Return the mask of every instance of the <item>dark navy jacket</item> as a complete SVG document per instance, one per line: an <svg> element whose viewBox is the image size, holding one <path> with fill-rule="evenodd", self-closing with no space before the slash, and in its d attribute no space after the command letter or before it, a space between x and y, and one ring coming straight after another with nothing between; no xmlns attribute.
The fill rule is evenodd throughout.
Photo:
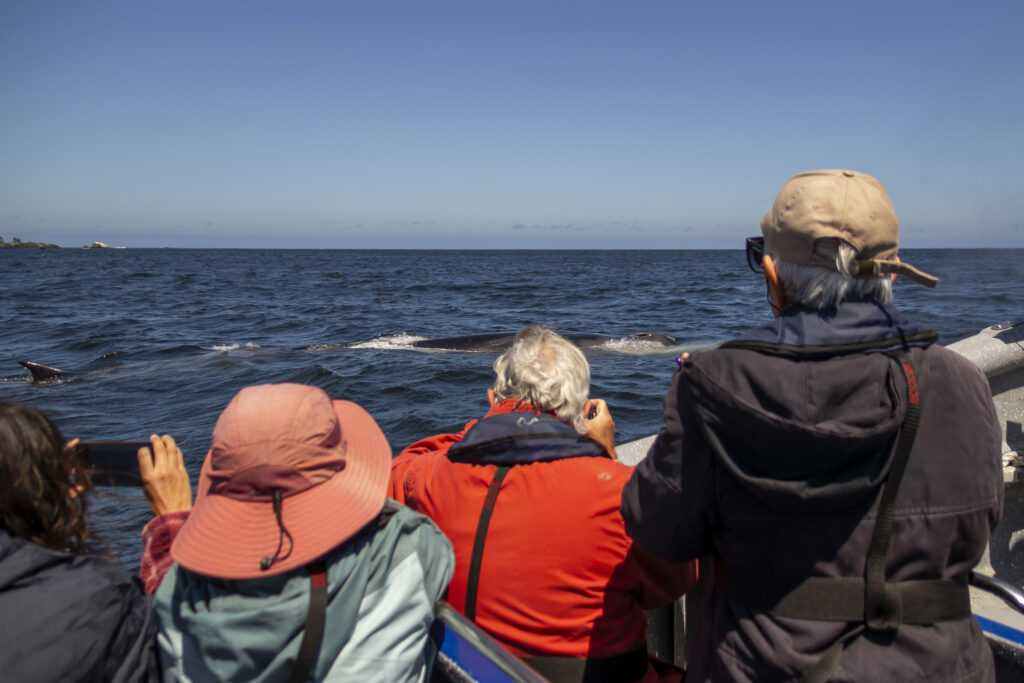
<svg viewBox="0 0 1024 683"><path fill-rule="evenodd" d="M970 361L929 341L932 336L891 308L869 303L845 303L831 316L794 308L742 338L744 343L693 354L675 375L664 405L664 429L624 490L622 509L628 532L647 550L674 561L711 556L716 571L690 659L687 681L798 681L848 624L776 617L755 609L737 595L768 585L794 585L808 576L862 577L878 501L907 403L907 385L898 364L879 350L909 349L921 394L921 421L896 503L893 533L885 567L888 581L962 578L981 558L1002 506L1001 432L986 378ZM895 634L865 634L848 644L830 681L972 681L993 679L991 654L976 622L967 618L925 626L901 625ZM773 353L756 348L767 342Z"/></svg>
<svg viewBox="0 0 1024 683"><path fill-rule="evenodd" d="M141 581L107 558L58 552L12 536L0 527L0 680L23 682L59 682L88 681L122 683L160 680L155 638L156 626L148 597L144 595Z"/></svg>
<svg viewBox="0 0 1024 683"><path fill-rule="evenodd" d="M567 458L586 457L604 457L603 448L588 437L580 434L572 427L549 415L530 412L511 412L493 415L478 421L467 431L460 441L449 449L448 456L451 461L485 465L512 465L545 462Z"/></svg>

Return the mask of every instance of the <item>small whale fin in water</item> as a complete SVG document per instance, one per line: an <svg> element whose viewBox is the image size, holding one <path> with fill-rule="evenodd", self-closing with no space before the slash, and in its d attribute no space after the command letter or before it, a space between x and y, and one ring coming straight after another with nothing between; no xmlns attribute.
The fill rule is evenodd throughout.
<svg viewBox="0 0 1024 683"><path fill-rule="evenodd" d="M28 361L18 361L18 363L30 371L33 382L39 382L51 380L62 377L73 376L78 373Z"/></svg>

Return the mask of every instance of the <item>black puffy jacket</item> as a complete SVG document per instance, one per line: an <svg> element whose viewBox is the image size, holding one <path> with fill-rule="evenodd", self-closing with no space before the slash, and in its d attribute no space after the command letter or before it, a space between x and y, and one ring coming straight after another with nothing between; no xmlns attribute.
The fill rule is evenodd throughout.
<svg viewBox="0 0 1024 683"><path fill-rule="evenodd" d="M128 573L114 561L103 557L58 552L10 535L0 527L0 680L23 682L50 682L95 681L122 683L160 680L155 638L156 624L148 597L144 595L141 581Z"/></svg>

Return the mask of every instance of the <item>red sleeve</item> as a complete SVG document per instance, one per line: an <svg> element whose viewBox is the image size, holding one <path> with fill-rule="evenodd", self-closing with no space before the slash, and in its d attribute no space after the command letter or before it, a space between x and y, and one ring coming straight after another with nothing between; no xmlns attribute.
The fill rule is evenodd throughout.
<svg viewBox="0 0 1024 683"><path fill-rule="evenodd" d="M419 456L428 455L440 452L445 452L455 443L461 440L466 431L478 421L473 419L461 432L453 434L441 434L425 438L406 447L392 460L389 496L398 502L408 505L408 497L416 485L415 476L412 471Z"/></svg>
<svg viewBox="0 0 1024 683"><path fill-rule="evenodd" d="M678 563L668 562L646 551L636 543L633 543L627 557L627 562L636 572L640 602L645 609L652 609L675 601L696 584L698 576L697 560Z"/></svg>
<svg viewBox="0 0 1024 683"><path fill-rule="evenodd" d="M188 518L190 511L176 511L155 517L145 526L142 532L144 547L143 555L140 563L139 574L144 582L146 593L154 593L160 585L163 577L173 563L170 554L170 548L176 536Z"/></svg>

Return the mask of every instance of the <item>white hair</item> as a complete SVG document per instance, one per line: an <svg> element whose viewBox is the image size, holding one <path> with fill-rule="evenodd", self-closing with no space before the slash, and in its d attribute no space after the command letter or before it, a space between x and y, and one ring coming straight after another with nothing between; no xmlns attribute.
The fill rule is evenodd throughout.
<svg viewBox="0 0 1024 683"><path fill-rule="evenodd" d="M815 254L835 262L836 270L795 264L775 257L774 263L785 295L789 302L815 310L835 309L842 301L871 301L888 305L893 299L890 276L855 277L858 255L855 248L843 240L831 238L817 240L814 245Z"/></svg>
<svg viewBox="0 0 1024 683"><path fill-rule="evenodd" d="M495 360L493 366L496 376L493 388L497 401L513 398L530 403L539 411L551 411L561 420L572 425L579 433L585 433L583 422L583 409L589 395L590 372L589 363L580 349L571 342L549 329L537 326L528 326L518 332L511 347Z"/></svg>

